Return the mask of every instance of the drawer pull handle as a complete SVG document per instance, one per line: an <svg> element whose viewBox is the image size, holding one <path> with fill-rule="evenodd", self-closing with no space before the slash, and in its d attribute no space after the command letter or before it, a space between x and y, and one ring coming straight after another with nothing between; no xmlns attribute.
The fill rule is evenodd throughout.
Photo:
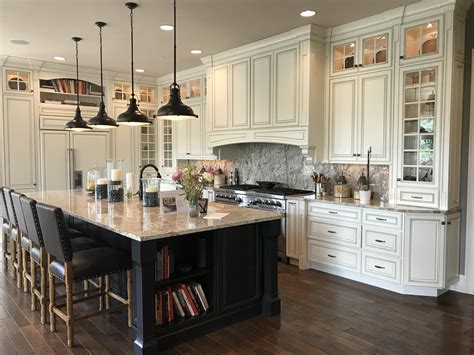
<svg viewBox="0 0 474 355"><path fill-rule="evenodd" d="M379 243L386 243L386 241L378 239L374 240Z"/></svg>
<svg viewBox="0 0 474 355"><path fill-rule="evenodd" d="M327 232L332 234L336 234L337 232L336 231L328 230Z"/></svg>
<svg viewBox="0 0 474 355"><path fill-rule="evenodd" d="M335 258L337 257L334 255L328 254L328 257Z"/></svg>
<svg viewBox="0 0 474 355"><path fill-rule="evenodd" d="M296 202L288 202L289 205L296 205Z"/></svg>
<svg viewBox="0 0 474 355"><path fill-rule="evenodd" d="M376 217L376 220L381 221L387 221L387 219L385 218Z"/></svg>
<svg viewBox="0 0 474 355"><path fill-rule="evenodd" d="M375 266L375 268L381 269L385 269L385 267L377 265L373 265Z"/></svg>
<svg viewBox="0 0 474 355"><path fill-rule="evenodd" d="M329 214L336 214L337 216L338 212L334 211L328 211Z"/></svg>
<svg viewBox="0 0 474 355"><path fill-rule="evenodd" d="M413 196L412 194L411 198L421 200L424 198L420 196Z"/></svg>

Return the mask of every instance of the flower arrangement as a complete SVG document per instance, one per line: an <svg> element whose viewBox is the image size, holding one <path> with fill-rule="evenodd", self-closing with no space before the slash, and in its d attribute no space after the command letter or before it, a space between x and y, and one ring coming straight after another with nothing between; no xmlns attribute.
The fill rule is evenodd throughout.
<svg viewBox="0 0 474 355"><path fill-rule="evenodd" d="M197 170L196 166L189 164L186 168L182 170L178 170L172 174L172 179L180 189L184 190L186 198L190 203L197 204L200 197L201 197L203 188L210 182L212 182L214 178L213 174L208 172L204 172L201 176Z"/></svg>

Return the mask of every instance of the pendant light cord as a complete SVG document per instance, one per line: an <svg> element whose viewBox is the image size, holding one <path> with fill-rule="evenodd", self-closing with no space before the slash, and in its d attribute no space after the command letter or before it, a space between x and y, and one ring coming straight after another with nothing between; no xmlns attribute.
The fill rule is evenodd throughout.
<svg viewBox="0 0 474 355"><path fill-rule="evenodd" d="M135 97L134 88L134 45L133 26L133 9L134 8L130 9L130 18L131 38L131 78L132 90L131 97L133 98Z"/></svg>
<svg viewBox="0 0 474 355"><path fill-rule="evenodd" d="M79 89L78 91L79 85L79 73L78 54L78 40L75 40L76 44L76 84L75 84L77 103L77 107L79 110Z"/></svg>
<svg viewBox="0 0 474 355"><path fill-rule="evenodd" d="M101 102L103 105L104 101L103 76L103 71L102 52L102 27L99 27L100 45L100 71L101 89Z"/></svg>
<svg viewBox="0 0 474 355"><path fill-rule="evenodd" d="M176 56L177 58L177 48L176 41L177 43L177 38L176 31L177 33L176 22L176 11L177 13L176 4L176 0L174 0L174 43L174 85L175 87L179 86L177 84L176 76L177 68L176 60L177 62Z"/></svg>

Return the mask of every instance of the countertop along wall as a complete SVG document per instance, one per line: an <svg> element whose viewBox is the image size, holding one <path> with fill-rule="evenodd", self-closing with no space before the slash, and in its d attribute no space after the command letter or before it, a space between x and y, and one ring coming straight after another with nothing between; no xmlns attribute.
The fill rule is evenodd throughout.
<svg viewBox="0 0 474 355"><path fill-rule="evenodd" d="M322 173L329 178L329 190L332 195L335 178L343 172L351 189L355 186L362 170L366 176L366 165L326 164L307 165L300 148L296 146L278 144L256 143L238 145L239 153L238 160L193 161L199 167L220 167L228 176L236 167L239 171L240 183L253 183L258 180L281 182L292 188L314 190L314 183L311 177L312 172ZM370 180L374 199L383 199L388 201L389 179L389 165L371 165ZM179 167L185 166L185 161L180 161Z"/></svg>

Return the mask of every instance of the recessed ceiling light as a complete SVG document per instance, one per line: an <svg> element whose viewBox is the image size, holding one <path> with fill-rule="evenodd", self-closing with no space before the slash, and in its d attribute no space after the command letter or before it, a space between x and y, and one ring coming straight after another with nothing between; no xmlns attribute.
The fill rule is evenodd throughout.
<svg viewBox="0 0 474 355"><path fill-rule="evenodd" d="M175 28L171 25L166 24L162 25L160 27L161 30L166 31L171 31Z"/></svg>
<svg viewBox="0 0 474 355"><path fill-rule="evenodd" d="M67 59L65 57L57 56L55 56L54 59L58 61L64 61Z"/></svg>
<svg viewBox="0 0 474 355"><path fill-rule="evenodd" d="M29 43L29 42L25 40L14 39L9 41L11 42L9 43L20 45L28 45Z"/></svg>
<svg viewBox="0 0 474 355"><path fill-rule="evenodd" d="M143 73L144 71L144 69L135 69L135 71L139 73Z"/></svg>
<svg viewBox="0 0 474 355"><path fill-rule="evenodd" d="M316 11L312 10L306 10L302 12L299 14L303 17L311 17L315 15L316 13Z"/></svg>
<svg viewBox="0 0 474 355"><path fill-rule="evenodd" d="M192 54L201 54L202 52L202 51L198 49L194 49L189 52Z"/></svg>

